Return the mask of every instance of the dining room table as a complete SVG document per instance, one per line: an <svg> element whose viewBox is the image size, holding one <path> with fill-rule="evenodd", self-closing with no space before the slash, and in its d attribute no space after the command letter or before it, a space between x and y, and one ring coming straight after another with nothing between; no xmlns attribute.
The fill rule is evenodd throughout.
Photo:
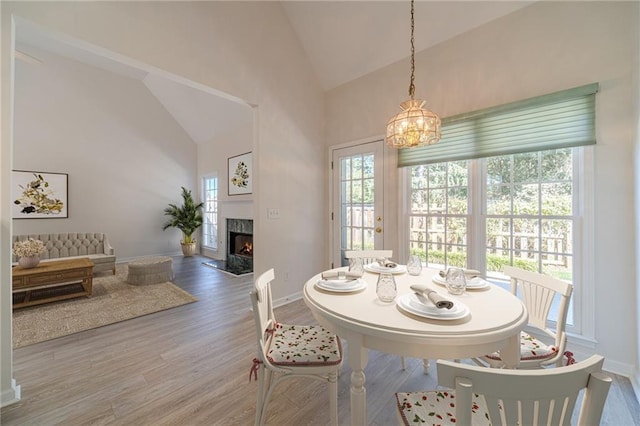
<svg viewBox="0 0 640 426"><path fill-rule="evenodd" d="M304 301L318 323L335 333L347 343L346 360L352 371L350 378L350 408L352 425L366 425L366 381L365 372L369 349L410 357L425 359L463 359L477 357L499 351L508 368L517 368L520 356L520 332L527 323L528 315L525 306L515 295L501 287L481 279L476 279L477 285L471 286L461 295L449 294L438 269L423 268L419 275L409 275L403 265L398 265L392 269L398 296L391 302L383 302L377 297L376 286L381 271L386 273L385 268L367 267L360 278L352 279L346 275L347 267L326 271L325 275L334 275L336 279L323 279L321 272L313 276L305 284L303 290ZM455 309L450 311L446 309L434 310L432 306L423 308L424 297L417 296L411 287L417 285L436 291L434 295L452 302Z"/></svg>

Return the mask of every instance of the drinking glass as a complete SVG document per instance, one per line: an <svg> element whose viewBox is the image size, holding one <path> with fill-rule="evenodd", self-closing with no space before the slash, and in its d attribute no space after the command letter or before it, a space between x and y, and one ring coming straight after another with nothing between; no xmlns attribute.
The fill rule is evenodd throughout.
<svg viewBox="0 0 640 426"><path fill-rule="evenodd" d="M454 295L460 295L464 293L466 289L466 277L463 269L459 268L448 268L445 278L447 291Z"/></svg>
<svg viewBox="0 0 640 426"><path fill-rule="evenodd" d="M382 273L379 276L377 283L376 290L377 295L380 301L388 303L394 301L397 295L397 290L395 280L392 274Z"/></svg>
<svg viewBox="0 0 640 426"><path fill-rule="evenodd" d="M352 258L350 259L349 260L349 271L358 274L362 275L364 272L364 268L363 259L361 258Z"/></svg>
<svg viewBox="0 0 640 426"><path fill-rule="evenodd" d="M406 268L407 266L407 272L411 275L416 276L420 275L422 268L422 262L420 257L416 255L410 255L407 261Z"/></svg>

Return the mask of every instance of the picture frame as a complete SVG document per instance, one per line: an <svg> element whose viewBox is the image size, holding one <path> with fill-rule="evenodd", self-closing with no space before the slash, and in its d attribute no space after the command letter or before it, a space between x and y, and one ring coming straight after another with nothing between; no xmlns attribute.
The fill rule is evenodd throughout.
<svg viewBox="0 0 640 426"><path fill-rule="evenodd" d="M13 170L11 187L12 217L16 219L35 219L68 218L68 174L61 173Z"/></svg>
<svg viewBox="0 0 640 426"><path fill-rule="evenodd" d="M240 155L228 158L228 195L235 195L252 194L252 179L253 175L252 170L252 153L248 152Z"/></svg>

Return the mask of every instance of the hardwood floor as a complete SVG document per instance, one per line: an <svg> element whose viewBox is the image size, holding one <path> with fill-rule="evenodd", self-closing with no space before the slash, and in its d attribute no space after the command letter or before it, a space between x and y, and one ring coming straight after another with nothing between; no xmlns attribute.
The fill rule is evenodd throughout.
<svg viewBox="0 0 640 426"><path fill-rule="evenodd" d="M256 349L254 326L249 297L253 276L234 277L202 265L203 257L195 256L190 258L174 257L175 283L198 298L198 302L108 326L14 350L15 377L22 388L22 400L1 410L0 423L4 425L248 425L253 424L256 382L249 382L249 371ZM429 375L423 374L421 360L407 359L407 369L402 372L399 357L370 350L367 378L368 420L371 425L396 424L393 392L435 388L436 382L433 365ZM275 393L269 408L268 425L323 425L328 423L328 404L325 384L316 381L297 379L282 384ZM640 425L640 409L628 379L613 374L614 381L605 408L602 425ZM275 310L278 321L294 323L313 323L313 318L301 300ZM339 424L349 423L349 368L345 364L339 380Z"/></svg>

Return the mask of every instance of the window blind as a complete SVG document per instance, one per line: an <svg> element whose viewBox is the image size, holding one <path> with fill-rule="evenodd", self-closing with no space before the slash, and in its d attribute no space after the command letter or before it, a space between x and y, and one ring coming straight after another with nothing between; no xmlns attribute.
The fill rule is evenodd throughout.
<svg viewBox="0 0 640 426"><path fill-rule="evenodd" d="M398 167L461 160L595 144L595 96L599 85L595 83L563 91L459 115L442 119L442 136L439 143L422 147L400 149L398 155Z"/></svg>

